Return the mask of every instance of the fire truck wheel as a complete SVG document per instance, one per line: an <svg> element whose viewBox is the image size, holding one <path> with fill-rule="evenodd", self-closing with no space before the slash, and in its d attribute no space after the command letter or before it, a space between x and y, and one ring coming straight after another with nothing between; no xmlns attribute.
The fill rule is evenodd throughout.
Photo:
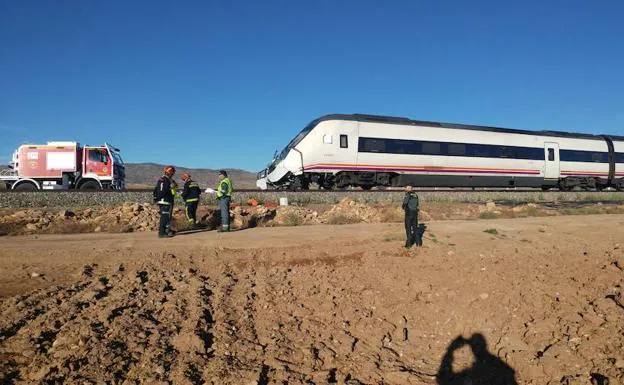
<svg viewBox="0 0 624 385"><path fill-rule="evenodd" d="M80 185L80 189L83 190L100 190L101 188L99 184L95 181L86 181Z"/></svg>
<svg viewBox="0 0 624 385"><path fill-rule="evenodd" d="M37 186L34 184L30 182L22 182L15 187L14 190L25 191L32 191L37 190Z"/></svg>

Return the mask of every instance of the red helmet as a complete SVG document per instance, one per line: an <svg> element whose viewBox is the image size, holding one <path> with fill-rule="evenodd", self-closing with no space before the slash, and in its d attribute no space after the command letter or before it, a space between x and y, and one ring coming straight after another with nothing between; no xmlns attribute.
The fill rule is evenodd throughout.
<svg viewBox="0 0 624 385"><path fill-rule="evenodd" d="M186 181L191 178L191 176L188 172L184 172L182 175L182 180Z"/></svg>
<svg viewBox="0 0 624 385"><path fill-rule="evenodd" d="M168 176L171 176L175 174L175 168L172 166L166 166L164 169L164 174Z"/></svg>

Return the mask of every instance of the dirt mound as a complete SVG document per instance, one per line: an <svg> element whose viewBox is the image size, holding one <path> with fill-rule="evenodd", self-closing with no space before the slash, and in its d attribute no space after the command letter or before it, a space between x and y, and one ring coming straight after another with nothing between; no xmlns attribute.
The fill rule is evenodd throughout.
<svg viewBox="0 0 624 385"><path fill-rule="evenodd" d="M319 223L318 218L318 212L310 208L293 206L279 207L273 222L274 225L283 226L295 226L300 225L315 224Z"/></svg>
<svg viewBox="0 0 624 385"><path fill-rule="evenodd" d="M41 234L47 233L132 232L153 231L157 229L159 220L158 207L151 204L127 203L122 205L104 208L72 210L50 211L32 209L0 214L0 235ZM321 224L388 223L403 221L404 213L400 206L362 203L345 197L339 204L332 205L271 207L261 205L244 207L235 205L230 211L231 222L233 229L242 229L260 226L291 226ZM483 205L433 202L428 202L421 207L418 218L422 223L434 220L485 219L586 214L611 214L624 213L624 205L603 204L599 202L594 204L552 204L548 206L531 203L514 205L489 202ZM198 212L199 226L205 229L216 229L220 224L220 211L214 207L200 206ZM180 231L189 228L183 205L177 205L174 210L173 228Z"/></svg>
<svg viewBox="0 0 624 385"><path fill-rule="evenodd" d="M357 202L347 197L342 200L325 213L323 215L320 219L321 223L337 224L348 223L367 223L380 222L381 216L380 210L377 208Z"/></svg>
<svg viewBox="0 0 624 385"><path fill-rule="evenodd" d="M236 206L230 211L231 219L231 226L235 229L240 229L251 228L268 224L276 217L276 210L262 206L253 206L248 208L244 208L240 206ZM220 212L218 217L220 221Z"/></svg>
<svg viewBox="0 0 624 385"><path fill-rule="evenodd" d="M127 203L120 206L97 209L63 210L59 212L55 212L40 210L22 210L6 215L0 216L0 235L44 234L48 233L52 234L102 232L134 232L153 231L157 230L159 222L159 214L157 205L133 203ZM259 207L249 210L238 207L234 207L230 212L233 228L240 228L253 227L264 224L272 219L276 210ZM200 207L197 214L199 225L204 228L213 229L220 225L220 211L210 207ZM179 230L184 230L189 226L184 207L174 207L173 228Z"/></svg>

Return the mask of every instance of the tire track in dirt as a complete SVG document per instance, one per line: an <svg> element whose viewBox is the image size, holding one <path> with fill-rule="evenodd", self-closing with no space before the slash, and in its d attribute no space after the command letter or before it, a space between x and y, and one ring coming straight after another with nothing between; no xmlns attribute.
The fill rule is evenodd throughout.
<svg viewBox="0 0 624 385"><path fill-rule="evenodd" d="M403 340L404 329L383 318L377 317L363 305L364 299L354 291L335 290L342 285L341 278L345 279L344 271L338 272L341 266L340 260L324 264L322 255L310 269L302 269L300 264L295 264L290 267L276 267L268 270L262 280L266 283L261 294L266 312L260 312L260 324L273 326L262 331L260 338L267 345L265 362L270 369L269 374L271 381L293 383L322 384L342 383L349 384L406 383L407 377L422 384L433 383L434 368L412 357L404 356L399 352L410 342Z"/></svg>
<svg viewBox="0 0 624 385"><path fill-rule="evenodd" d="M256 271L252 268L238 274L232 266L227 264L222 266L214 296L214 359L209 364L205 372L210 384L229 384L250 383L254 381L259 384L266 384L266 369L263 363L263 359L265 347L259 342L255 322L255 301L257 297L255 279ZM238 276L244 276L243 280Z"/></svg>
<svg viewBox="0 0 624 385"><path fill-rule="evenodd" d="M85 384L105 380L113 384L129 381L175 382L182 381L193 384L204 384L205 367L212 356L212 339L211 290L208 277L198 277L194 269L185 270L169 262L160 267L155 263L133 270L126 270L122 265L113 274L98 274L86 280L64 288L58 288L4 301L8 317L3 319L3 338L0 342L0 353L3 362L0 371L4 376L3 383L43 382L48 383L81 382ZM14 311L25 306L25 311Z"/></svg>

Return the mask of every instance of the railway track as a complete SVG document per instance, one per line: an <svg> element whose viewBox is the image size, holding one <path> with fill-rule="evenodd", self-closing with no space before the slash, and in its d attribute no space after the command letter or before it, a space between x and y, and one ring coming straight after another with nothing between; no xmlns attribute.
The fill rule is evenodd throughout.
<svg viewBox="0 0 624 385"><path fill-rule="evenodd" d="M512 193L525 192L542 193L546 192L551 193L562 193L579 192L588 193L611 192L618 192L615 190L605 190L601 191L591 190L578 190L568 191L550 190L544 191L540 189L486 189L456 188L452 189L420 188L413 191L422 192L459 193L474 193L497 192L508 192ZM360 193L375 194L382 193L403 192L403 189L363 190L357 189L335 190L301 190L297 191L283 190L236 189L234 193L283 193L294 194L317 193ZM47 193L54 194L59 193L92 194L108 194L131 193L151 193L153 189L129 189L125 190L38 190L30 191L0 190L0 194L40 193Z"/></svg>

